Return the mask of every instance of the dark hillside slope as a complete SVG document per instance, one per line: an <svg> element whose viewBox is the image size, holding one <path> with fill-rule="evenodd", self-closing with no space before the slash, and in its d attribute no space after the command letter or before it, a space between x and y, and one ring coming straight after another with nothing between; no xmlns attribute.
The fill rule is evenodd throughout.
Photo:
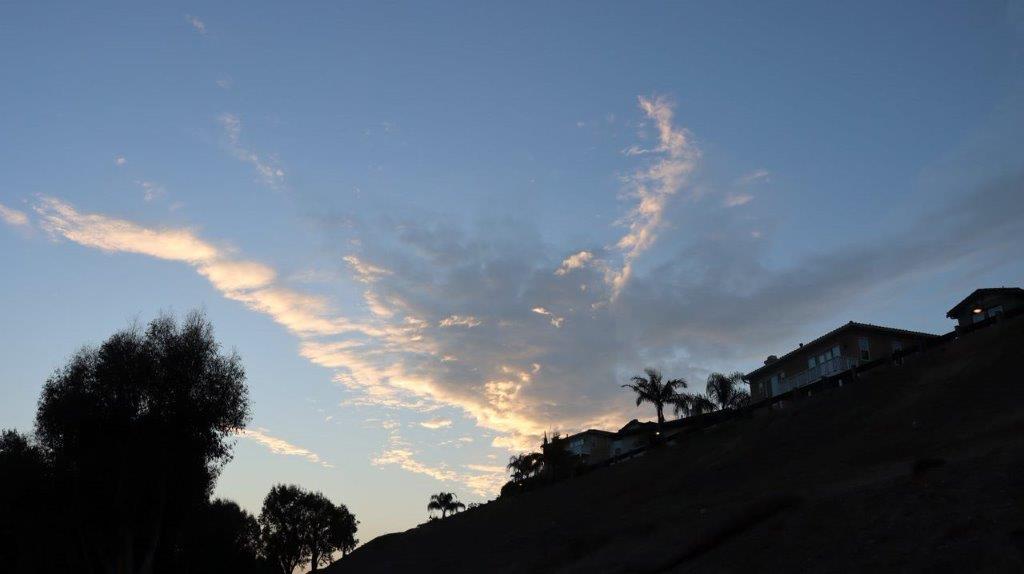
<svg viewBox="0 0 1024 574"><path fill-rule="evenodd" d="M511 499L498 501L443 521L375 539L330 569L331 574L382 572L631 572L808 571L1024 571L1024 317L1001 323L906 360L903 366L885 366L866 373L860 382L726 422L643 457Z"/></svg>

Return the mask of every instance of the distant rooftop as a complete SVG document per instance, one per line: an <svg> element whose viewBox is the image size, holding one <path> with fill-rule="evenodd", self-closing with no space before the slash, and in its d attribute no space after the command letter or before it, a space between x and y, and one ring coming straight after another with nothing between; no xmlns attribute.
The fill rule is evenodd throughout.
<svg viewBox="0 0 1024 574"><path fill-rule="evenodd" d="M967 306L972 302L981 297L1000 294L1024 296L1024 289L1017 287L1001 287L997 288L981 288L977 289L948 311L946 315L949 318L954 318Z"/></svg>

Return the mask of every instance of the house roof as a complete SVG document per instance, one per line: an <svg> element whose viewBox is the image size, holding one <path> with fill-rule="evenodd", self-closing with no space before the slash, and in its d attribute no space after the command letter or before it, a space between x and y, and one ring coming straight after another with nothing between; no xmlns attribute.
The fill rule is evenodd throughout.
<svg viewBox="0 0 1024 574"><path fill-rule="evenodd" d="M915 338L934 338L939 336L934 334L858 322L851 321L805 344L799 346L771 363L757 368L747 374L745 378L751 378L766 370L768 370L774 365L780 364L784 360L805 349L844 332L855 328L885 334L896 335Z"/></svg>
<svg viewBox="0 0 1024 574"><path fill-rule="evenodd" d="M984 296L1001 294L1024 297L1024 289L1017 287L1002 287L998 288L981 288L977 289L948 311L946 315L949 318L955 318L963 309L977 299Z"/></svg>

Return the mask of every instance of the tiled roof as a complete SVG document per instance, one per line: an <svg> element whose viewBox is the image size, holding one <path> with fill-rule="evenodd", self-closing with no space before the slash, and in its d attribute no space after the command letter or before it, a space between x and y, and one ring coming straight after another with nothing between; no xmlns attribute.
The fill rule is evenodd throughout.
<svg viewBox="0 0 1024 574"><path fill-rule="evenodd" d="M802 345L780 357L776 361L757 368L747 374L747 379L755 376L762 371L790 357L796 353L852 328L861 328L871 330L876 332L918 338L933 338L939 336L934 334L914 331L859 322L851 321L809 342Z"/></svg>

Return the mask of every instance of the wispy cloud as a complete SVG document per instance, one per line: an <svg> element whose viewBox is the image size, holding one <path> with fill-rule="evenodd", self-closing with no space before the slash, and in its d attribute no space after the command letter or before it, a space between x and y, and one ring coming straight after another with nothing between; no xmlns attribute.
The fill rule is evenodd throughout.
<svg viewBox="0 0 1024 574"><path fill-rule="evenodd" d="M766 182L770 180L770 171L763 169L759 169L740 177L737 181L737 185L744 186L759 182Z"/></svg>
<svg viewBox="0 0 1024 574"><path fill-rule="evenodd" d="M238 116L230 113L224 113L219 116L218 120L223 129L228 149L238 160L251 164L255 168L260 179L264 184L273 189L278 190L283 189L285 182L285 173L275 159L260 154L244 146L241 141L242 122Z"/></svg>
<svg viewBox="0 0 1024 574"><path fill-rule="evenodd" d="M302 458L312 463L318 464L327 468L333 468L333 466L325 461L316 453L305 448L293 444L283 439L270 435L268 430L263 428L258 428L254 429L247 429L241 430L238 434L240 437L254 441L262 445L275 454L286 456L293 456Z"/></svg>
<svg viewBox="0 0 1024 574"><path fill-rule="evenodd" d="M476 327L482 324L481 320L471 315L467 316L453 314L441 320L438 324L441 327L451 327L460 326L470 328Z"/></svg>
<svg viewBox="0 0 1024 574"><path fill-rule="evenodd" d="M124 166L127 162L126 158L123 156L117 156L114 161L116 166Z"/></svg>
<svg viewBox="0 0 1024 574"><path fill-rule="evenodd" d="M200 34L205 35L207 31L205 23L197 17L189 15L186 15L186 20L192 27L196 31Z"/></svg>
<svg viewBox="0 0 1024 574"><path fill-rule="evenodd" d="M143 190L143 197L145 201L150 202L161 198L166 195L166 189L161 184L154 182L141 180L136 182Z"/></svg>
<svg viewBox="0 0 1024 574"><path fill-rule="evenodd" d="M428 420L420 422L420 426L430 429L438 429L448 427L452 425L452 420L444 418L433 418Z"/></svg>
<svg viewBox="0 0 1024 574"><path fill-rule="evenodd" d="M444 463L433 465L424 462L417 457L417 452L401 436L397 430L390 430L387 445L382 452L370 461L375 467L396 466L408 472L428 476L441 482L456 483L466 486L476 494L482 496L492 496L507 479L507 469L494 465L467 464L463 466L466 470L456 470Z"/></svg>
<svg viewBox="0 0 1024 574"><path fill-rule="evenodd" d="M727 207L736 207L744 205L753 200L753 195L746 193L731 193L726 196L723 204Z"/></svg>
<svg viewBox="0 0 1024 574"><path fill-rule="evenodd" d="M669 101L662 97L649 98L642 96L638 99L640 107L646 116L655 123L658 131L658 147L652 150L628 149L627 155L651 154L657 159L628 178L628 195L635 198L637 203L621 221L630 230L617 241L616 247L623 255L622 265L617 269L609 269L605 277L611 287L611 299L616 299L630 280L636 259L654 243L669 199L680 190L695 167L700 154L696 147L690 143L688 134L673 124L674 110Z"/></svg>
<svg viewBox="0 0 1024 574"><path fill-rule="evenodd" d="M0 204L0 217L6 224L17 227L28 226L29 222L28 216L23 212Z"/></svg>

